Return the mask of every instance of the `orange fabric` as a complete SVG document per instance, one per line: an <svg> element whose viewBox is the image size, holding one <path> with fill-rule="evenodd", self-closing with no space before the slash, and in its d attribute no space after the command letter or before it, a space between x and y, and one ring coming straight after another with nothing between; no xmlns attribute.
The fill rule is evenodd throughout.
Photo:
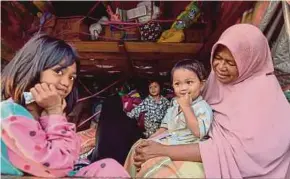
<svg viewBox="0 0 290 179"><path fill-rule="evenodd" d="M83 131L77 133L78 137L79 136L81 140L81 150L80 154L82 154L86 153L92 149L94 146L95 148L96 140L96 128L90 128L90 129Z"/></svg>

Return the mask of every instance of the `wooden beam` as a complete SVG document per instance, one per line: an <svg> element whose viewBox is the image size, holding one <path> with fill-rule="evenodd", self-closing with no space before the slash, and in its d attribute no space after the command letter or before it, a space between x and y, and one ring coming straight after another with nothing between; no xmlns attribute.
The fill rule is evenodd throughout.
<svg viewBox="0 0 290 179"><path fill-rule="evenodd" d="M122 41L118 43L119 49L121 52L122 53L123 53L126 58L127 66L126 64L127 68L126 73L127 77L131 77L133 73L133 64L132 59L131 59L126 47L125 43Z"/></svg>
<svg viewBox="0 0 290 179"><path fill-rule="evenodd" d="M128 53L134 52L143 53L149 52L150 53L184 53L195 54L201 49L202 45L201 43L163 43L143 42L124 42L124 44ZM71 44L76 48L78 52L106 52L119 53L120 51L118 44L118 42L114 42L94 41L66 41Z"/></svg>
<svg viewBox="0 0 290 179"><path fill-rule="evenodd" d="M97 52L81 52L80 50L79 55L81 60L110 60L112 59L117 60L124 60L126 58L123 54L119 53L104 53L100 52L96 53Z"/></svg>
<svg viewBox="0 0 290 179"><path fill-rule="evenodd" d="M181 53L145 53L131 52L130 54L130 58L133 60L140 60L145 61L160 60L169 61L173 59L177 59L192 58L197 54ZM126 59L126 55L125 57L124 54L120 53L113 53L89 52L79 52L80 59L83 60L121 60L121 61Z"/></svg>
<svg viewBox="0 0 290 179"><path fill-rule="evenodd" d="M202 44L196 43L155 43L145 42L147 43L141 42L127 42L129 43L125 43L129 52L148 52L167 53L196 53L202 46Z"/></svg>
<svg viewBox="0 0 290 179"><path fill-rule="evenodd" d="M123 71L126 69L123 67L118 67L120 66L116 67L113 67L108 69L106 68L99 68L95 66L83 66L81 70L81 72L84 71Z"/></svg>
<svg viewBox="0 0 290 179"><path fill-rule="evenodd" d="M99 67L96 66L100 66L101 69L102 64L104 66L105 66L103 69L109 69L111 68L106 68L107 65L108 67L108 65L122 68L127 68L127 64L125 60L123 61L125 62L108 61L104 61L100 62L85 60L81 60L80 62L81 68L86 67L99 68Z"/></svg>

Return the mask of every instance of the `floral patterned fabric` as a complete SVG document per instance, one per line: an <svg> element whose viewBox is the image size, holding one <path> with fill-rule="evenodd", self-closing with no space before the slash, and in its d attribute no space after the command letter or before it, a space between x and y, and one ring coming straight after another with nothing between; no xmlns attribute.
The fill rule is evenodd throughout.
<svg viewBox="0 0 290 179"><path fill-rule="evenodd" d="M146 23L146 24L140 27L141 40L144 41L149 41L154 42L160 37L162 30L162 29L159 23L153 22L149 22L151 23Z"/></svg>

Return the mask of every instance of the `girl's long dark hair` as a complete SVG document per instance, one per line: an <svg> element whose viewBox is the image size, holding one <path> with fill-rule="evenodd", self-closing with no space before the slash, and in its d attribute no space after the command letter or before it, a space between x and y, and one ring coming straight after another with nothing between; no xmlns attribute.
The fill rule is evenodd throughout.
<svg viewBox="0 0 290 179"><path fill-rule="evenodd" d="M75 50L68 44L64 41L49 36L45 34L38 34L33 37L17 52L15 56L7 65L4 69L2 74L1 83L1 87L2 97L4 100L10 98L10 97L17 103L24 105L23 92L27 91L40 81L40 76L41 72L61 63L63 67L64 66L69 66L76 62L77 68L77 74L79 71L79 63L78 56ZM66 97L67 106L65 110L66 113L70 113L78 98L77 83L77 79L76 79L73 86L71 93Z"/></svg>

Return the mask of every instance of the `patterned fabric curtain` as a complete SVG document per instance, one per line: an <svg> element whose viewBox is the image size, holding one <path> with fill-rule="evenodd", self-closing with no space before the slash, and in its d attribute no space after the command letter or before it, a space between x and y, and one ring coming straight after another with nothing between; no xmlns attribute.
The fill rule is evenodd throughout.
<svg viewBox="0 0 290 179"><path fill-rule="evenodd" d="M282 4L282 12L280 7L279 14L282 14L283 11L283 17L279 17L282 19L284 18L284 23L282 27L278 36L274 42L271 49L273 56L274 63L278 78L282 86L286 86L290 85L290 5L285 2L281 2Z"/></svg>
<svg viewBox="0 0 290 179"><path fill-rule="evenodd" d="M240 22L243 23L250 23L255 25L259 27L263 31L269 42L271 48L273 60L275 68L275 73L277 76L282 87L290 86L290 4L285 1L270 1L262 2L264 1L255 3L254 8L244 13L242 18Z"/></svg>

